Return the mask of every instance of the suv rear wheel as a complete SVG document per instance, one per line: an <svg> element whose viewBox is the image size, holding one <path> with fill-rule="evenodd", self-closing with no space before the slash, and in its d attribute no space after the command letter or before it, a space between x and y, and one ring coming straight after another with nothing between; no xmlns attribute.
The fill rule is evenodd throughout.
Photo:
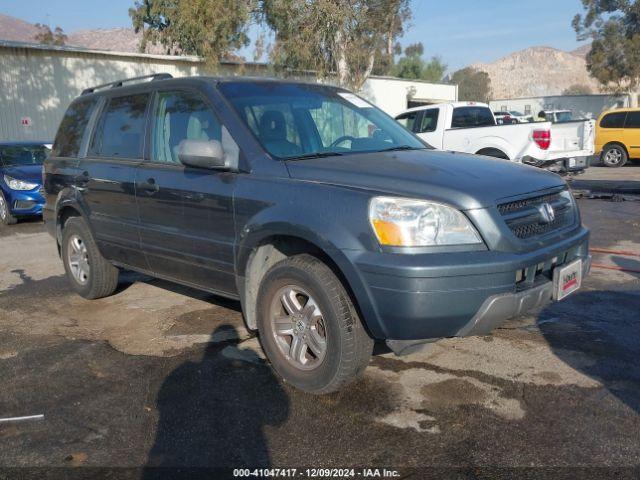
<svg viewBox="0 0 640 480"><path fill-rule="evenodd" d="M620 145L616 144L612 144L605 148L602 154L602 161L606 167L621 167L625 165L628 160L628 156L626 150Z"/></svg>
<svg viewBox="0 0 640 480"><path fill-rule="evenodd" d="M85 299L97 299L111 295L117 289L119 269L112 265L101 255L86 223L79 217L71 217L64 225L62 240L62 258L67 277L73 289Z"/></svg>
<svg viewBox="0 0 640 480"><path fill-rule="evenodd" d="M302 254L283 260L272 267L264 276L258 294L258 325L261 344L274 369L288 382L305 391L316 394L323 394L335 391L358 377L365 369L369 361L373 347L373 341L366 332L343 285L330 268L312 255Z"/></svg>
<svg viewBox="0 0 640 480"><path fill-rule="evenodd" d="M17 219L10 213L9 206L3 194L0 190L0 223L6 225L11 225L16 223Z"/></svg>

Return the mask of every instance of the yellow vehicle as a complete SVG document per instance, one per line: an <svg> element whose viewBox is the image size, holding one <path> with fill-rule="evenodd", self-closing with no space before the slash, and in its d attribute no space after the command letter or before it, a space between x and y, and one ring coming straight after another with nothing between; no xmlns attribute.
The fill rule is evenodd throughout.
<svg viewBox="0 0 640 480"><path fill-rule="evenodd" d="M603 112L600 116L597 123L595 143L595 151L600 157L605 166L612 167L620 167L627 163L630 158L640 158L640 108L627 108Z"/></svg>

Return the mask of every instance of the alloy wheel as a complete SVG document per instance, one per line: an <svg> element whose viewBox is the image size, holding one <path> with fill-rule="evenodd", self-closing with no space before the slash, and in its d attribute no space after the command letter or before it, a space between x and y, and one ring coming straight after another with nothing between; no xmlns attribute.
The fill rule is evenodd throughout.
<svg viewBox="0 0 640 480"><path fill-rule="evenodd" d="M84 241L77 235L73 235L69 238L68 259L68 263L72 274L75 280L82 285L84 285L88 282L90 273L90 267L86 245Z"/></svg>
<svg viewBox="0 0 640 480"><path fill-rule="evenodd" d="M325 358L327 350L327 334L322 312L314 298L302 288L294 285L288 285L278 290L271 303L270 313L271 329L276 344L280 352L291 365L301 370L312 370L318 367Z"/></svg>
<svg viewBox="0 0 640 480"><path fill-rule="evenodd" d="M622 161L623 155L622 151L616 148L612 148L607 151L607 152L605 156L605 163L609 164L610 165L617 165Z"/></svg>

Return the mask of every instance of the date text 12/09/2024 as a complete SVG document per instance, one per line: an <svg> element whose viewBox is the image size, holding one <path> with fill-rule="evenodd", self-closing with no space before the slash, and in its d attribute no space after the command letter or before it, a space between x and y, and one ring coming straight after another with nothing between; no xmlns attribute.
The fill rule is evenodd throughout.
<svg viewBox="0 0 640 480"><path fill-rule="evenodd" d="M233 469L233 476L236 478L248 477L261 478L276 478L280 477L285 478L350 478L396 478L400 476L399 471L393 469L381 468L367 468L357 469L349 468L345 469L335 468L307 468L303 469L291 468L268 468L266 469Z"/></svg>

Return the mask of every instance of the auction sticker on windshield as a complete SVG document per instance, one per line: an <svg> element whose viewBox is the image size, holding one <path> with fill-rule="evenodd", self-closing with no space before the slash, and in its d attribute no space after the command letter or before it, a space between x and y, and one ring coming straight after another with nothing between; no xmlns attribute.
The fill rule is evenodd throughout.
<svg viewBox="0 0 640 480"><path fill-rule="evenodd" d="M582 260L580 259L562 267L556 268L554 272L554 294L555 300L561 300L580 288L582 277Z"/></svg>
<svg viewBox="0 0 640 480"><path fill-rule="evenodd" d="M343 92L338 92L338 95L349 102L355 106L359 108L373 108L373 106L364 100L357 96L351 93Z"/></svg>

